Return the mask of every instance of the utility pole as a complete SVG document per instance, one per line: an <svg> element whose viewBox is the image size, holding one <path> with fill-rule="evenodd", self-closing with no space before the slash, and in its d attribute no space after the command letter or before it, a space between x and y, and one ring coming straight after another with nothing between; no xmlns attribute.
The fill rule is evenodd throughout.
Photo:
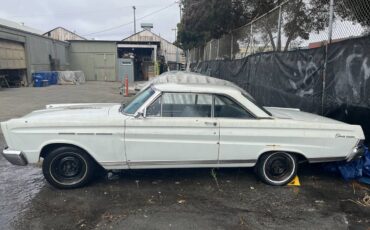
<svg viewBox="0 0 370 230"><path fill-rule="evenodd" d="M136 34L136 15L135 14L136 8L137 7L133 6L133 10L134 20L134 34Z"/></svg>
<svg viewBox="0 0 370 230"><path fill-rule="evenodd" d="M179 1L180 17L180 21L181 23L182 14L181 1Z"/></svg>
<svg viewBox="0 0 370 230"><path fill-rule="evenodd" d="M179 61L178 54L179 54L178 50L178 46L176 44L176 70L179 70ZM171 30L175 32L175 42L177 39L177 29L176 28Z"/></svg>
<svg viewBox="0 0 370 230"><path fill-rule="evenodd" d="M179 0L174 2L179 4L180 16L180 21L181 23L182 14L181 1L182 0Z"/></svg>

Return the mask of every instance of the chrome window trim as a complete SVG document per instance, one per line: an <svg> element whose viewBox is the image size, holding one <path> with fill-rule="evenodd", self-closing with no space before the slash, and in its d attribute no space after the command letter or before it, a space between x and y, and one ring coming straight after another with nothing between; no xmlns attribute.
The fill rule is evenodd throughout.
<svg viewBox="0 0 370 230"><path fill-rule="evenodd" d="M214 115L215 97L218 95L226 97L235 103L243 109L250 114L251 118L229 118L230 119L249 120L270 119L274 119L270 116L264 117L259 117L257 116L242 104L233 97L227 94L218 93L202 92L189 92L183 91L185 92L171 91L161 91L155 88L154 85L149 86L156 92L134 113L136 114L124 114L126 115L136 117L137 113L142 112L145 118L147 116L146 111L147 107L148 107L153 103L154 103L157 98L161 96L165 93L187 93L200 94L204 94L211 95L212 97L212 106L211 117L208 118L217 118ZM246 100L253 104L259 109L265 113L264 111L260 109L257 105L244 96ZM162 101L161 104L161 114L159 117L163 118L162 117ZM159 118L154 116L150 118ZM219 118L226 119L228 118L226 118L219 117Z"/></svg>

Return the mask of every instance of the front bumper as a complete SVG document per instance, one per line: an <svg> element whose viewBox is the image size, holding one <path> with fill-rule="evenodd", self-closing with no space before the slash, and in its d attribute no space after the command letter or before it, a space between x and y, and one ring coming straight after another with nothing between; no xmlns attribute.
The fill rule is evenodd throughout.
<svg viewBox="0 0 370 230"><path fill-rule="evenodd" d="M28 164L27 160L23 153L20 151L15 150L11 150L7 147L5 147L2 152L2 154L5 158L7 160L11 163L15 165L17 165L24 166Z"/></svg>
<svg viewBox="0 0 370 230"><path fill-rule="evenodd" d="M351 153L347 156L346 161L347 159L347 162L361 158L364 154L366 150L364 143L364 140L359 140L357 144L353 149Z"/></svg>

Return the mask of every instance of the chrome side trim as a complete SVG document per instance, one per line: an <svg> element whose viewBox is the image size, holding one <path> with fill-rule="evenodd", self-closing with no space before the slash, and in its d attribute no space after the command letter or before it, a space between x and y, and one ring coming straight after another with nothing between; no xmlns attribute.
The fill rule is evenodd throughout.
<svg viewBox="0 0 370 230"><path fill-rule="evenodd" d="M323 158L310 158L308 159L309 163L320 163L329 162L338 161L342 161L346 159L346 157L327 157Z"/></svg>
<svg viewBox="0 0 370 230"><path fill-rule="evenodd" d="M255 163L258 161L256 160L221 160L220 159L219 164L246 164Z"/></svg>
<svg viewBox="0 0 370 230"><path fill-rule="evenodd" d="M218 161L216 160L199 160L197 161L128 161L129 165L132 166L136 166L153 165L165 165L190 164L217 164Z"/></svg>
<svg viewBox="0 0 370 230"><path fill-rule="evenodd" d="M81 133L65 132L66 133L62 132L57 134L60 135L113 135L113 133Z"/></svg>
<svg viewBox="0 0 370 230"><path fill-rule="evenodd" d="M101 164L103 166L125 166L128 164L125 162L99 162L99 164Z"/></svg>
<svg viewBox="0 0 370 230"><path fill-rule="evenodd" d="M2 152L2 154L5 158L7 160L12 164L22 166L24 166L28 164L28 162L26 158L22 152L17 150L11 150L6 147L5 147Z"/></svg>
<svg viewBox="0 0 370 230"><path fill-rule="evenodd" d="M220 160L222 161L214 160L193 160L189 161L128 161L128 164L131 166L160 165L181 165L200 164L211 164L215 165L220 164L239 164L256 163L256 160Z"/></svg>

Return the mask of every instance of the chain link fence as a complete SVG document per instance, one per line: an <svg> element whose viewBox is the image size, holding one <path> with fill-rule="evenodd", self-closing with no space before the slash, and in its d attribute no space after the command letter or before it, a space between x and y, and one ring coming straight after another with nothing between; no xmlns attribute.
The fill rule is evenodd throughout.
<svg viewBox="0 0 370 230"><path fill-rule="evenodd" d="M286 51L298 49L306 49L319 47L328 43L339 41L345 39L363 36L370 33L370 1L362 0L291 0L283 3L279 6L270 11L249 23L224 35L219 39L214 39L208 42L204 46L194 48L189 51L189 63L195 63L210 60L221 60L240 59L252 54L271 51Z"/></svg>

